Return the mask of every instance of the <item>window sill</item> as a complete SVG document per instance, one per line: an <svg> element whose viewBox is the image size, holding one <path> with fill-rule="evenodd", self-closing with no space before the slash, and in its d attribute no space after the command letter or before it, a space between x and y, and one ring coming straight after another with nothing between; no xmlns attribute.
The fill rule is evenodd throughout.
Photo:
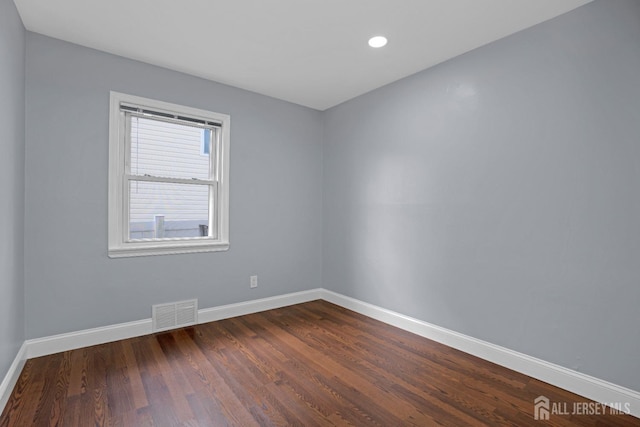
<svg viewBox="0 0 640 427"><path fill-rule="evenodd" d="M207 242L202 244L151 244L127 244L126 246L109 248L108 253L109 258L119 258L144 256L167 255L193 253L225 251L229 249L229 242L217 242L213 243Z"/></svg>

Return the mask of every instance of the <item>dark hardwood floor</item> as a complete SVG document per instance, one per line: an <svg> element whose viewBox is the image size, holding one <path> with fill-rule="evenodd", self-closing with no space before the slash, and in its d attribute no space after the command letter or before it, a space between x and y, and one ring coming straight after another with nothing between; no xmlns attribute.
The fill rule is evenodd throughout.
<svg viewBox="0 0 640 427"><path fill-rule="evenodd" d="M322 301L303 304L196 326L32 359L27 362L0 420L0 426L97 426L110 425L133 426L266 426L275 425L322 426L343 425L366 426L437 425L460 426L489 425L528 426L640 426L640 419L624 415L585 416L552 414L549 421L535 421L533 415L535 398L542 394L554 402L566 402L570 409L574 402L589 402L584 398L450 348Z"/></svg>

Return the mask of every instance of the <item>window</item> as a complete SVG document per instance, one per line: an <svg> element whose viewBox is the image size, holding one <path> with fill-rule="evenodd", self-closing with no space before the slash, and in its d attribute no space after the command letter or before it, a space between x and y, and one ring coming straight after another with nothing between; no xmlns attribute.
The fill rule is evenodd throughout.
<svg viewBox="0 0 640 427"><path fill-rule="evenodd" d="M228 250L229 244L228 231L229 169L229 139L230 116L119 93L111 92L109 164L109 257L122 257Z"/></svg>

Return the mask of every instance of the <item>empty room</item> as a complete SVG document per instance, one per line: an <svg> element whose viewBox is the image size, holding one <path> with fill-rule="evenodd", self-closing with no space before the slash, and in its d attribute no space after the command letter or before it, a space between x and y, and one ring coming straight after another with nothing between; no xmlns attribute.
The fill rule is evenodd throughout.
<svg viewBox="0 0 640 427"><path fill-rule="evenodd" d="M166 1L0 0L0 399L0 426L640 426L640 0L209 0Z"/></svg>

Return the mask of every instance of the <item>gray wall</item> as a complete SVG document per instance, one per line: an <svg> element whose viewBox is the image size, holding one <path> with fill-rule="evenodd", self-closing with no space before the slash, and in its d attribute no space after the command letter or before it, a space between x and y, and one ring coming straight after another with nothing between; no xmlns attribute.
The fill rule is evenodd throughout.
<svg viewBox="0 0 640 427"><path fill-rule="evenodd" d="M1 146L0 165L0 218L2 222L0 229L0 382L4 377L24 340L24 180L25 149L24 132L25 90L25 31L12 0L0 0L0 142Z"/></svg>
<svg viewBox="0 0 640 427"><path fill-rule="evenodd" d="M26 311L26 335L31 338L151 317L151 304L197 297L202 308L321 287L322 182L321 177L322 124L320 112L234 88L27 32L26 210L25 253ZM230 225L230 250L226 252L114 259L107 258L107 175L109 90L231 114ZM259 288L249 290L249 277L253 273L259 275Z"/></svg>
<svg viewBox="0 0 640 427"><path fill-rule="evenodd" d="M557 18L350 101L326 112L324 150L324 256L323 279L325 287L411 316L635 389L640 391L640 309L640 67L640 2L633 0L597 1Z"/></svg>

